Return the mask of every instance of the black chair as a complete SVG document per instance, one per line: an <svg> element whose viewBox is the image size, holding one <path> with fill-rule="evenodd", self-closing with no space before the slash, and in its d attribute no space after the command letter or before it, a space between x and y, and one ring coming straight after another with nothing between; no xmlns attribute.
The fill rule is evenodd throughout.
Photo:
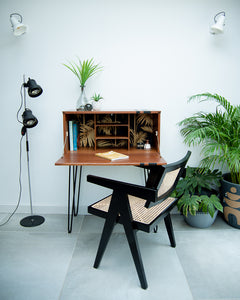
<svg viewBox="0 0 240 300"><path fill-rule="evenodd" d="M92 214L106 219L93 268L98 268L115 224L119 223L123 225L142 288L146 289L148 286L146 278L136 234L137 230L148 232L152 231L161 219L164 218L165 224L172 248L176 246L174 234L170 214L171 209L176 205L177 199L170 196L176 185L180 177L191 154L190 150L183 159L175 163L159 166L149 166L149 174L147 179L146 186L142 186L90 175L87 176L87 181L113 190L113 193L107 197L93 204L88 207L88 212Z"/></svg>

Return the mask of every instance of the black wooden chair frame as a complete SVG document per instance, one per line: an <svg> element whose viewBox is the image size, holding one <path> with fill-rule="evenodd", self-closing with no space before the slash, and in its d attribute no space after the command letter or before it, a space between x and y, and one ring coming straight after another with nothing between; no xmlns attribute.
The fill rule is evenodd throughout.
<svg viewBox="0 0 240 300"><path fill-rule="evenodd" d="M157 223L162 219L164 220L171 246L175 247L176 245L170 213L173 207L176 205L177 199L170 200L171 202L151 223L147 224L133 220L131 209L129 202L129 196L134 196L145 200L145 207L149 209L152 205L156 205L167 199L175 188L178 181L184 169L191 152L188 152L186 156L183 159L176 163L162 166L154 166L149 168L149 175L147 181L146 186L137 185L101 177L90 175L87 176L87 181L113 190L108 211L104 211L94 208L95 204L102 201L101 200L93 204L88 207L88 212L90 213L106 219L103 230L94 264L94 268L98 268L106 248L114 227L117 222L123 225L128 242L139 278L141 286L144 290L148 287L140 251L137 239L136 232L138 230L149 232L153 230ZM158 194L158 190L161 185L166 173L176 169L180 169L174 184L166 192L159 196Z"/></svg>

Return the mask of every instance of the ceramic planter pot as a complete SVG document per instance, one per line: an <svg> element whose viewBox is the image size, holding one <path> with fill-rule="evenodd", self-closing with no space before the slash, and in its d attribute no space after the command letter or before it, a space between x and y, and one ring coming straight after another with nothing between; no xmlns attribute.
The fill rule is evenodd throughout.
<svg viewBox="0 0 240 300"><path fill-rule="evenodd" d="M93 109L95 111L100 111L102 106L102 101L100 100L98 101L92 101Z"/></svg>
<svg viewBox="0 0 240 300"><path fill-rule="evenodd" d="M195 216L193 216L189 212L187 218L185 215L184 218L185 222L189 225L193 227L200 228L207 228L211 226L214 222L217 216L218 212L218 210L216 210L213 217L211 217L209 213L205 213L200 211L197 212Z"/></svg>
<svg viewBox="0 0 240 300"><path fill-rule="evenodd" d="M224 217L227 223L232 226L236 228L240 229L240 186L239 184L235 184L230 182L230 174L228 173L223 175L223 179L221 183L221 199L223 203L223 209Z"/></svg>

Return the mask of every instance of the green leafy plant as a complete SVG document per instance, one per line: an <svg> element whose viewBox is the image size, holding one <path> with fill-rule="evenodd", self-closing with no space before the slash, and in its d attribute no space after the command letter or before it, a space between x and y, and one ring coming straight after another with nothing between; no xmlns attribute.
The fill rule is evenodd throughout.
<svg viewBox="0 0 240 300"><path fill-rule="evenodd" d="M201 145L203 158L201 161L200 166L204 168L213 168L217 163L222 169L225 165L229 169L231 176L231 181L234 183L240 184L240 105L235 106L233 105L223 97L217 94L203 93L201 94L197 94L190 97L189 101L198 100L199 102L208 101L215 101L217 105L216 110L214 113L199 112L190 117L183 120L178 124L182 127L180 131L184 138L184 142L188 145L191 146Z"/></svg>
<svg viewBox="0 0 240 300"><path fill-rule="evenodd" d="M179 198L177 206L180 212L181 210L186 217L188 212L192 215L196 215L196 211L200 210L205 213L209 212L212 218L216 209L222 212L223 208L217 195L215 194L220 185L220 181L222 177L220 172L217 170L212 171L198 168L187 167L185 177L181 179L178 183L176 188L174 192L175 197ZM210 192L211 196L207 196L208 192ZM215 191L215 193L212 192Z"/></svg>
<svg viewBox="0 0 240 300"><path fill-rule="evenodd" d="M99 94L96 94L96 93L90 98L93 100L96 102L97 102L102 99L104 98Z"/></svg>
<svg viewBox="0 0 240 300"><path fill-rule="evenodd" d="M77 62L69 62L69 64L62 64L66 67L76 75L79 80L81 88L82 87L84 87L87 80L98 72L102 70L103 68L98 64L94 64L94 62L93 58L85 60L82 61L78 58Z"/></svg>

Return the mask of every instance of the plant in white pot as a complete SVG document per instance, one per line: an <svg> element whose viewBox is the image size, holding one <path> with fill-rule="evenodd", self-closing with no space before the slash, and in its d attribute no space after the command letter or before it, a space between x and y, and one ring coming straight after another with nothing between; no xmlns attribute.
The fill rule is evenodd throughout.
<svg viewBox="0 0 240 300"><path fill-rule="evenodd" d="M94 101L92 102L93 108L94 110L99 111L101 108L101 101L103 98L100 94L96 94L96 93L90 98Z"/></svg>
<svg viewBox="0 0 240 300"><path fill-rule="evenodd" d="M194 227L202 228L206 228L212 225L216 218L218 211L223 211L223 208L221 204L218 196L217 196L221 178L222 178L221 174L218 170L214 170L214 171L191 167L187 166L185 175L180 179L174 192L175 197L179 198L177 205L178 210L182 212L185 220L188 224Z"/></svg>
<svg viewBox="0 0 240 300"><path fill-rule="evenodd" d="M184 138L184 141L187 145L192 146L200 145L202 149L201 153L203 157L199 166L206 168L214 168L215 165L223 169L227 169L228 173L224 174L223 177L221 189L221 198L223 202L224 210L224 217L229 224L240 229L240 105L233 105L223 97L217 94L204 93L191 96L189 101L197 100L201 102L206 101L212 101L216 102L216 109L214 113L204 112L199 112L190 117L185 119L178 124L182 127L181 132Z"/></svg>
<svg viewBox="0 0 240 300"><path fill-rule="evenodd" d="M62 64L66 67L76 75L80 83L81 91L81 92L80 96L77 102L76 109L79 110L85 110L85 105L89 104L86 96L85 93L85 85L88 79L104 68L99 65L100 64L95 64L93 58L85 60L82 61L78 58L77 62L69 62L69 64Z"/></svg>

